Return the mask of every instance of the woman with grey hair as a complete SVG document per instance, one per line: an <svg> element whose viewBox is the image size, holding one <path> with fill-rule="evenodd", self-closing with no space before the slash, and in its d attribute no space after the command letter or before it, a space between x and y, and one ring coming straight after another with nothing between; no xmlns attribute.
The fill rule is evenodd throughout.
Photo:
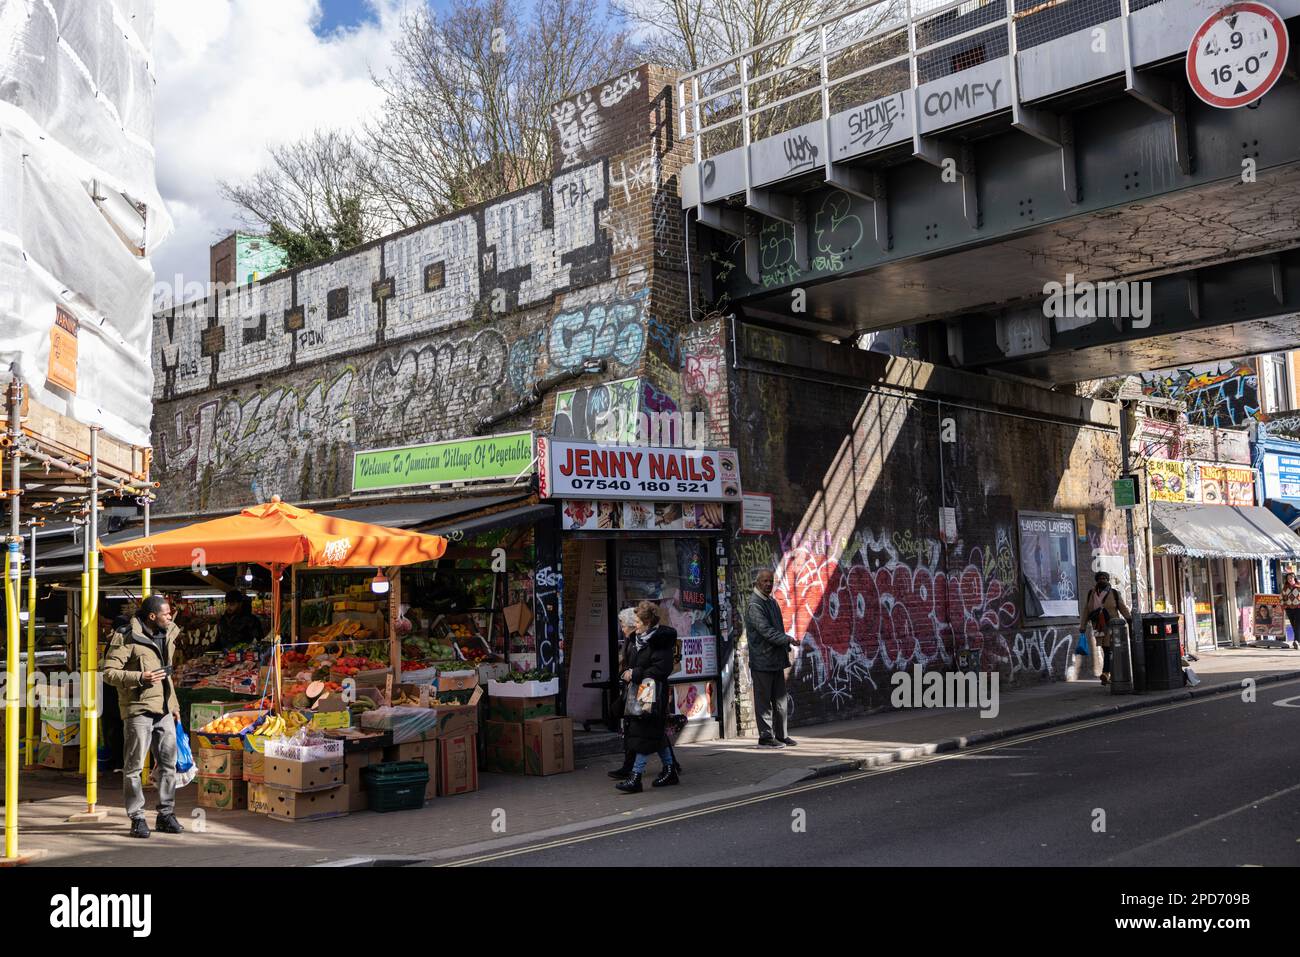
<svg viewBox="0 0 1300 957"><path fill-rule="evenodd" d="M626 668L632 654L635 650L638 622L634 608L628 607L621 610L618 615L618 624L623 641L621 646L616 674L621 675ZM625 748L623 767L608 772L609 777L621 781L626 779L631 775L636 756L635 752ZM620 692L615 699L616 704L621 710L624 698L620 684ZM627 722L625 717L623 721L623 732L626 737Z"/></svg>

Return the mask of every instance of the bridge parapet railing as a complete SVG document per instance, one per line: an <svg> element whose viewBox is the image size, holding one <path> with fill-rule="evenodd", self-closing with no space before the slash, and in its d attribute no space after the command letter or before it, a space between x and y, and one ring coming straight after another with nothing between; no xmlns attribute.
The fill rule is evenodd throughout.
<svg viewBox="0 0 1300 957"><path fill-rule="evenodd" d="M1164 0L872 0L748 49L682 77L677 84L678 130L694 146L696 163L816 121L822 121L849 108L910 89L1117 18Z"/></svg>

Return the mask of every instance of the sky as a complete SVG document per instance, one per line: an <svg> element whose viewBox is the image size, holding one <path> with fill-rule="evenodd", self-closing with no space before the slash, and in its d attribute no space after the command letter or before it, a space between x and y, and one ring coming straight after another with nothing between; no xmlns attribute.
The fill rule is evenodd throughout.
<svg viewBox="0 0 1300 957"><path fill-rule="evenodd" d="M392 62L390 49L402 11L423 4L421 0L158 0L154 41L156 177L176 229L152 257L158 283L173 285L177 273L187 282L207 282L209 246L236 226L235 209L220 197L218 181L246 179L264 164L269 144L290 141L319 128L355 128L378 109L380 98L370 79L371 71L381 75Z"/></svg>

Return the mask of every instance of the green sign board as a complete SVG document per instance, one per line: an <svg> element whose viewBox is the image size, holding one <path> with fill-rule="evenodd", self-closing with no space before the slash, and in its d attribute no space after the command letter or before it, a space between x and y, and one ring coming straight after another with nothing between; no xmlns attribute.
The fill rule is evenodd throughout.
<svg viewBox="0 0 1300 957"><path fill-rule="evenodd" d="M452 440L422 445L354 453L353 491L357 492L451 483L513 480L533 469L534 444L532 432L519 432L492 436Z"/></svg>
<svg viewBox="0 0 1300 957"><path fill-rule="evenodd" d="M1126 476L1113 482L1113 494L1115 507L1120 509L1133 508L1138 504L1137 483L1136 477Z"/></svg>

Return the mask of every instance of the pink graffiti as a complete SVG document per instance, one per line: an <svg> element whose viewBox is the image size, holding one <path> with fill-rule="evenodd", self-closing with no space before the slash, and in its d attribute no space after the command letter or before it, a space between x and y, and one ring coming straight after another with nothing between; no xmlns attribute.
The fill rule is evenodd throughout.
<svg viewBox="0 0 1300 957"><path fill-rule="evenodd" d="M895 559L873 571L857 560L842 562L828 556L821 542L809 542L785 551L777 569L773 595L781 609L787 630L819 659L820 673L829 674L850 658L865 659L869 666L879 662L891 671L915 662L951 661L959 648L983 649L985 640L1014 625L1018 617L1015 596L1001 580L982 571L987 566L979 549L974 550L966 567L954 575L922 566L913 568Z"/></svg>
<svg viewBox="0 0 1300 957"><path fill-rule="evenodd" d="M722 385L721 356L715 353L686 355L684 375L684 383L687 394L701 394L707 396L713 396L720 392Z"/></svg>

